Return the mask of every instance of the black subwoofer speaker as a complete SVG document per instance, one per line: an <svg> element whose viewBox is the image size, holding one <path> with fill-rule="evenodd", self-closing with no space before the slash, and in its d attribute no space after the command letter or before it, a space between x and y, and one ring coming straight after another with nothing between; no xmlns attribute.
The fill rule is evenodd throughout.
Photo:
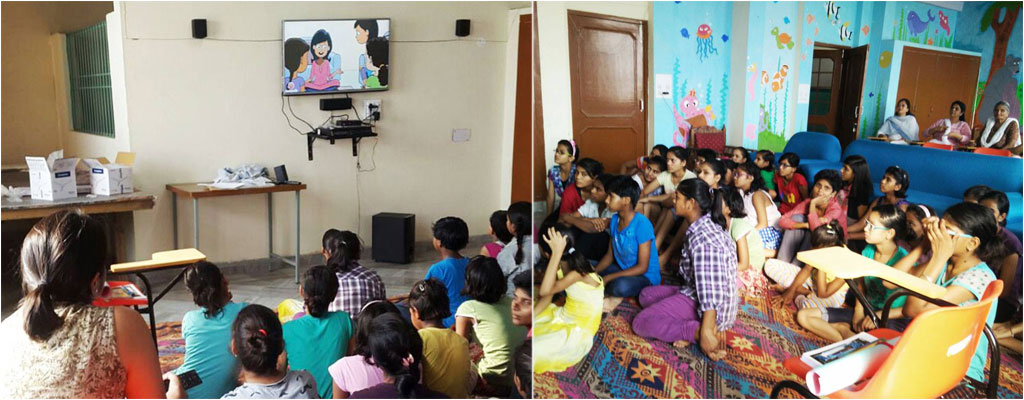
<svg viewBox="0 0 1024 400"><path fill-rule="evenodd" d="M413 261L415 237L415 214L389 213L378 213L372 217L372 259L379 262L408 263Z"/></svg>

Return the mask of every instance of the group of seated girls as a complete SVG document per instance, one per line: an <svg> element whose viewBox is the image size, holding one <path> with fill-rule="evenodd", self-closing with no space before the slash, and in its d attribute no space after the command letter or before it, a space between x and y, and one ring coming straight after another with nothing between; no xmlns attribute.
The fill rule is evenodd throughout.
<svg viewBox="0 0 1024 400"><path fill-rule="evenodd" d="M186 268L184 280L198 309L186 313L181 324L186 352L182 366L163 375L147 325L137 312L126 307L97 307L92 302L103 294L109 263L107 240L101 222L77 211L61 211L40 220L25 238L21 254L22 283L26 293L18 309L0 325L0 334L11 346L4 346L0 396L20 398L340 398L467 398L472 393L506 396L530 393L531 342L524 339L531 323L532 303L530 273L506 277L496 259L478 255L467 262L458 252L468 244L467 225L457 218L443 218L434 226L435 246L445 259L431 267L427 277L413 285L404 310L387 300L380 276L358 263L361 246L356 234L329 229L322 238L325 263L304 271L300 288L301 311L290 316L287 299L275 311L263 305L233 302L228 280L216 265L204 261ZM202 383L184 390L178 376L195 371ZM514 285L514 301L507 298L506 283ZM483 357L473 357L473 343L482 350ZM454 329L446 322L454 313ZM449 304L454 295L459 304Z"/></svg>
<svg viewBox="0 0 1024 400"><path fill-rule="evenodd" d="M988 321L1011 321L995 329L1009 342L1020 343L1020 309L1021 241L1004 227L1010 204L1004 193L986 188L970 188L964 202L950 207L939 217L930 206L906 202L911 176L899 166L887 167L876 198L867 162L858 155L847 156L840 170L821 170L809 181L796 171L800 161L796 154L785 153L773 169L774 153L761 149L751 161L747 149L736 148L726 160L706 148L692 151L679 147L656 149L633 169L632 161L622 169L636 171L634 177L603 174L603 165L587 157L576 161L580 148L570 141L562 141L556 156L557 167L551 170L549 187L561 187L563 199L583 198L582 206L566 208L564 199L543 228L542 255L549 261L540 263L536 279L535 325L538 348L536 371L561 371L579 361L588 352L602 315L625 297L635 297L642 308L631 323L635 334L684 347L694 343L713 361L727 355L723 334L735 324L741 290L749 296L769 296L769 288L774 289L773 304L782 310L796 303L795 318L802 328L834 342L875 326L860 304L847 298L847 282L797 261L796 254L803 250L840 246L946 288L942 299L961 306L977 301L991 281L1018 282L1007 286ZM869 277L855 282L879 316L886 298L897 286ZM933 305L915 297L898 300L891 315L898 329ZM981 341L969 375L978 379L987 354L987 342ZM681 286L659 285L663 275L674 276ZM574 178L558 172L576 170ZM603 240L605 251L592 244ZM564 306L557 301L564 290Z"/></svg>
<svg viewBox="0 0 1024 400"><path fill-rule="evenodd" d="M922 132L912 111L909 99L903 98L897 101L894 115L886 119L877 132L878 137L892 143L905 144L918 141L957 146L971 146L1007 150L1019 158L1022 153L1022 144L1020 124L1017 119L1010 117L1010 105L1004 101L997 102L993 109L993 116L988 119L985 124L974 129L965 121L966 106L962 101L956 100L950 105L949 118L940 118Z"/></svg>

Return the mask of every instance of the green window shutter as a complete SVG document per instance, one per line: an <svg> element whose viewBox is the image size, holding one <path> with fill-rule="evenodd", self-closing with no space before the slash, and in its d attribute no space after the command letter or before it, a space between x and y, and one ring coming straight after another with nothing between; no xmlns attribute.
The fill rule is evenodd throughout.
<svg viewBox="0 0 1024 400"><path fill-rule="evenodd" d="M114 138L114 121L109 68L107 33L105 22L66 34L66 41L69 78L71 119L74 130Z"/></svg>

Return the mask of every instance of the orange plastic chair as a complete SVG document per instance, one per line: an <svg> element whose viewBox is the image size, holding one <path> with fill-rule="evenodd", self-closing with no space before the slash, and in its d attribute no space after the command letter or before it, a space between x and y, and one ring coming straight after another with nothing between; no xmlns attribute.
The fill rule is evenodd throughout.
<svg viewBox="0 0 1024 400"><path fill-rule="evenodd" d="M974 153L979 154L983 154L997 156L1002 156L1009 157L1013 155L1009 150L999 149L994 149L982 147L977 147L974 151Z"/></svg>
<svg viewBox="0 0 1024 400"><path fill-rule="evenodd" d="M830 394L828 398L937 398L958 386L965 377L980 337L984 334L988 339L988 353L991 372L986 390L986 398L997 398L999 367L999 347L986 321L993 302L1002 291L1003 281L997 280L989 284L981 300L971 305L959 307L951 305L929 310L914 318L903 334L883 327L869 332L873 336L884 339L899 337L899 341L883 363L872 377L846 389ZM793 381L782 381L773 388L771 398L778 398L778 394L785 389L793 389L807 397L814 397L812 393L803 386ZM903 295L912 295L941 305L950 303L902 290L894 294L888 299L882 322L884 327L892 301ZM787 369L801 377L812 369L795 356L784 363ZM948 350L960 348L959 352Z"/></svg>
<svg viewBox="0 0 1024 400"><path fill-rule="evenodd" d="M922 147L927 148L931 148L947 150L952 150L954 149L953 145L936 143L930 142L926 142L922 144Z"/></svg>

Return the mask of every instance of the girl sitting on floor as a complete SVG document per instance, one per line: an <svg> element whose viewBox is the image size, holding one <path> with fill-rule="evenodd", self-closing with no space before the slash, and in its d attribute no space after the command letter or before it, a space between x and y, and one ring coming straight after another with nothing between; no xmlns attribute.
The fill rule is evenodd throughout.
<svg viewBox="0 0 1024 400"><path fill-rule="evenodd" d="M909 174L899 166L891 166L886 169L883 179L878 186L883 195L877 198L869 205L868 210L858 222L848 226L848 240L864 240L864 228L870 211L881 205L891 205L896 206L905 212L910 203L905 199L910 186Z"/></svg>
<svg viewBox="0 0 1024 400"><path fill-rule="evenodd" d="M532 233L532 206L527 202L517 202L510 205L507 212L506 228L513 235L513 239L505 246L495 259L506 279L507 290L506 295L510 298L514 297L514 285L512 281L514 277L523 271L531 270L532 266L536 261Z"/></svg>
<svg viewBox="0 0 1024 400"><path fill-rule="evenodd" d="M925 224L933 256L920 276L927 281L933 282L945 288L945 293L940 298L950 303L962 306L977 302L982 296L989 283L997 279L988 264L1000 258L1005 251L1002 241L998 238L997 225L990 210L980 205L968 203L959 203L947 209L941 220L935 217L926 219ZM989 342L983 334L974 352L967 375L976 380L983 380ZM915 297L908 297L902 312L909 319L937 306ZM993 302L986 318L986 324L993 325L997 304Z"/></svg>
<svg viewBox="0 0 1024 400"><path fill-rule="evenodd" d="M684 347L695 341L699 343L700 349L713 361L718 361L726 355L724 332L732 327L735 321L739 303L736 273L737 258L734 243L722 225L715 223L711 211L713 203L710 187L700 179L680 182L676 192L676 213L690 223L682 250L682 258L679 269L682 280L682 287L663 285L647 287L640 293L639 302L643 310L633 319L632 326L637 335L669 342L678 347Z"/></svg>
<svg viewBox="0 0 1024 400"><path fill-rule="evenodd" d="M651 207L642 207L648 203L656 204L664 209L655 220L651 220L656 231L655 247L660 246L671 227L675 222L675 216L671 209L673 209L672 201L674 192L678 183L684 180L696 178L694 173L686 169L689 151L679 146L674 146L669 149L666 160L667 170L659 174L655 182L651 182L642 192L637 201L638 209L646 213L651 211ZM660 187L664 194L655 196L651 194ZM644 214L649 219L654 215Z"/></svg>
<svg viewBox="0 0 1024 400"><path fill-rule="evenodd" d="M754 164L756 165L764 183L765 189L769 194L772 199L776 198L777 192L774 182L775 170L775 154L770 150L758 150L755 154Z"/></svg>
<svg viewBox="0 0 1024 400"><path fill-rule="evenodd" d="M421 370L423 366L423 342L413 327L399 316L391 314L384 314L374 318L370 323L370 330L374 332L370 337L368 343L373 364L379 367L384 373L384 381L372 387L353 393L350 398L356 399L419 398L447 398L442 394L431 390L421 383Z"/></svg>
<svg viewBox="0 0 1024 400"><path fill-rule="evenodd" d="M868 244L861 253L864 256L892 267L909 253L896 244L896 239L903 236L906 222L905 213L897 207L890 205L882 205L871 211L864 229L865 240ZM834 342L853 336L857 332L873 328L872 318L865 316L865 310L858 300L853 308L830 307L818 317L809 314L805 320L807 329L819 336ZM865 288L861 291L879 316L889 295L896 291L895 286L876 277L869 276L862 279L858 286ZM901 297L892 304L890 318L900 318L902 314L902 306L908 297Z"/></svg>
<svg viewBox="0 0 1024 400"><path fill-rule="evenodd" d="M783 237L779 247L777 257L780 261L802 267L803 263L796 259L797 252L810 249L810 232L818 227L831 221L837 221L845 236L846 224L846 216L836 195L842 184L840 173L836 170L826 169L820 171L815 175L812 189L811 198L803 200L782 216L779 221L779 227L783 229Z"/></svg>
<svg viewBox="0 0 1024 400"><path fill-rule="evenodd" d="M797 320L805 329L812 330L806 325L812 316L819 320L828 307L842 307L849 286L844 281L808 265L798 266L774 259L766 261L765 272L775 283L771 288L782 294L773 299L773 306L783 309L795 300L798 309ZM820 226L811 232L811 248L817 249L840 246L845 246L845 236L837 220Z"/></svg>
<svg viewBox="0 0 1024 400"><path fill-rule="evenodd" d="M547 191L546 206L546 211L545 215L549 215L558 209L557 205L561 200L565 189L574 183L577 168L576 161L579 157L579 149L574 141L562 139L558 142L556 146L554 158L554 164L548 172L546 186Z"/></svg>
<svg viewBox="0 0 1024 400"><path fill-rule="evenodd" d="M559 217L559 223L572 227L577 239L577 248L587 260L599 260L607 250L610 237L607 231L611 217L616 214L608 208L606 202L608 195L606 188L615 176L610 174L602 174L592 183L591 198L573 214L564 214Z"/></svg>
<svg viewBox="0 0 1024 400"><path fill-rule="evenodd" d="M667 169L667 163L665 158L660 156L656 156L649 159L644 170L637 172L630 177L638 184L642 192L650 184L657 181L658 176ZM655 203L647 203L636 210L652 217L650 218L655 218L662 210L659 204ZM659 186L648 195L653 196L658 196L664 193L662 188ZM643 207L647 207L646 211Z"/></svg>
<svg viewBox="0 0 1024 400"><path fill-rule="evenodd" d="M698 178L707 183L712 189L717 190L724 182L726 171L724 166L724 162L715 158L705 158L714 156L714 151L707 149L701 149L705 154L700 159ZM659 265L664 266L669 266L670 258L679 254L678 251L685 239L686 228L680 227L664 247L659 247Z"/></svg>
<svg viewBox="0 0 1024 400"><path fill-rule="evenodd" d="M766 258L774 257L781 238L777 225L781 215L778 209L765 189L760 170L757 166L752 163L748 163L738 166L734 179L734 185L736 189L740 190L743 197L745 217L754 227L762 241Z"/></svg>
<svg viewBox="0 0 1024 400"><path fill-rule="evenodd" d="M269 398L314 399L319 398L315 380L311 374L304 370L288 370L281 323L272 310L261 305L253 304L247 306L240 311L232 326L230 349L240 362L242 367L240 377L241 385L223 396L223 398Z"/></svg>
<svg viewBox="0 0 1024 400"><path fill-rule="evenodd" d="M386 288L381 278L376 272L361 265L358 261L361 255L362 248L360 239L356 234L350 231L341 231L334 229L330 229L324 233L322 241L322 252L327 266L331 268L336 276L338 283L337 295L328 307L328 312L343 311L353 318L357 317L360 309L367 303L374 300L384 300L386 296Z"/></svg>
<svg viewBox="0 0 1024 400"><path fill-rule="evenodd" d="M397 307L388 301L372 301L365 305L356 321L356 327L350 347L350 355L342 358L329 367L328 371L332 379L332 390L333 398L347 398L354 392L368 388L384 382L384 372L377 366L370 363L372 355L367 339L373 334L370 324L374 318L380 315L390 313L401 315Z"/></svg>
<svg viewBox="0 0 1024 400"><path fill-rule="evenodd" d="M595 272L593 267L573 246L573 236L566 227L551 227L547 231L541 244L541 251L548 261L543 279L537 292L538 300L535 310L536 314L534 318L535 330L533 334L538 350L534 368L537 374L549 371L560 372L576 364L588 354L593 344L593 338L600 326L604 290L603 279ZM560 307L551 303L552 295L566 291L565 305Z"/></svg>
<svg viewBox="0 0 1024 400"><path fill-rule="evenodd" d="M505 245L509 243L513 236L508 230L506 222L508 213L504 210L497 210L490 215L489 222L489 234L494 241L484 244L481 249L479 254L487 257L496 258Z"/></svg>
<svg viewBox="0 0 1024 400"><path fill-rule="evenodd" d="M650 160L656 157L664 158L668 150L668 147L662 144L658 144L653 147L648 155L639 157L634 160L630 160L623 163L620 168L619 174L629 176L643 172L649 164Z"/></svg>
<svg viewBox="0 0 1024 400"><path fill-rule="evenodd" d="M296 370L305 370L313 375L317 383L319 398L329 398L332 394L332 389L328 383L332 380L327 368L346 354L353 331L352 322L347 311L328 311L328 306L335 297L338 289L338 283L334 274L329 267L322 265L312 267L304 272L299 292L303 300L306 316L283 324L283 336L285 340L289 368Z"/></svg>
<svg viewBox="0 0 1024 400"><path fill-rule="evenodd" d="M738 165L746 163L750 161L749 156L749 151L742 147L736 147L731 150L731 160Z"/></svg>
<svg viewBox="0 0 1024 400"><path fill-rule="evenodd" d="M452 330L445 328L442 321L450 315L446 288L443 283L435 279L426 279L414 284L409 294L409 306L411 323L417 329L422 342L423 363L421 363L422 381L427 388L444 394L451 398L468 398L476 381L476 376L472 373L468 341Z"/></svg>
<svg viewBox="0 0 1024 400"><path fill-rule="evenodd" d="M593 183L597 176L604 172L604 166L599 162L590 158L583 158L577 164L575 182L565 188L559 208L558 215L570 214L578 210L590 196L590 191Z"/></svg>
<svg viewBox="0 0 1024 400"><path fill-rule="evenodd" d="M190 311L185 314L182 321L182 337L185 341L185 356L183 364L175 371L176 376L191 370L196 371L202 383L186 391L189 398L219 398L236 387L239 370L238 360L229 351L232 324L239 312L247 303L233 303L227 281L217 266L211 263L203 261L186 268L184 275L184 282L199 309Z"/></svg>
<svg viewBox="0 0 1024 400"><path fill-rule="evenodd" d="M855 223L860 220L867 211L873 194L873 185L870 176L870 172L865 158L859 155L850 155L845 160L840 172L844 186L839 192L838 197L846 213L847 221L847 226Z"/></svg>
<svg viewBox="0 0 1024 400"><path fill-rule="evenodd" d="M485 395L504 394L510 393L513 388L513 378L511 368L511 353L526 336L526 328L513 324L511 314L511 299L505 295L507 282L495 260L477 255L471 259L466 268L466 276L462 294L471 298L459 306L456 312L455 331L463 337L480 344L483 350L483 356L477 363L480 380L477 386L477 392Z"/></svg>
<svg viewBox="0 0 1024 400"><path fill-rule="evenodd" d="M713 215L721 215L725 221L726 227L731 237L736 243L738 285L741 289L760 286L758 282L763 280L762 270L765 262L764 249L759 235L755 232L751 223L745 219L745 213L742 196L738 190L731 187L723 187L715 192L715 207L712 211Z"/></svg>

